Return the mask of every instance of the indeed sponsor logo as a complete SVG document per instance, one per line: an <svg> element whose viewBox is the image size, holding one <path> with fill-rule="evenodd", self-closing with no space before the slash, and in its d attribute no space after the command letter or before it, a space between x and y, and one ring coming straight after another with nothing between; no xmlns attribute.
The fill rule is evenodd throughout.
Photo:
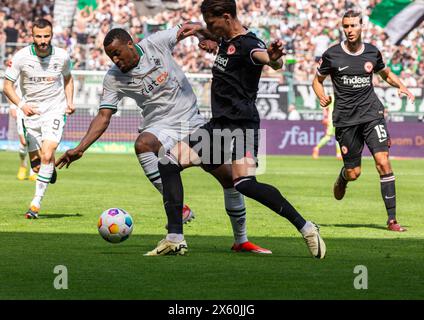
<svg viewBox="0 0 424 320"><path fill-rule="evenodd" d="M220 55L219 54L215 60L214 64L214 68L215 67L221 70L221 71L225 71L225 68L227 65L229 58L225 58Z"/></svg>
<svg viewBox="0 0 424 320"><path fill-rule="evenodd" d="M286 147L297 146L305 146L309 147L311 146L315 146L325 134L323 131L316 131L314 127L311 127L303 129L299 126L294 125L290 130L283 131L283 135L280 143L278 147L280 149L285 149ZM327 145L334 145L335 142L333 138Z"/></svg>
<svg viewBox="0 0 424 320"><path fill-rule="evenodd" d="M343 75L345 76L341 77L342 80L344 85L350 85L354 88L361 87L370 86L371 84L371 77L367 77L351 76Z"/></svg>

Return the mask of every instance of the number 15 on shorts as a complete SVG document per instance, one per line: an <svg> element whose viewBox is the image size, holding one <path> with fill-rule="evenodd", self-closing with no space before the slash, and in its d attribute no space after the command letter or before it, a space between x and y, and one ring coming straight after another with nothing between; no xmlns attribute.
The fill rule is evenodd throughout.
<svg viewBox="0 0 424 320"><path fill-rule="evenodd" d="M384 125L382 124L378 124L380 125L376 125L374 128L376 131L377 135L379 139L380 144L381 143L387 140L387 132Z"/></svg>

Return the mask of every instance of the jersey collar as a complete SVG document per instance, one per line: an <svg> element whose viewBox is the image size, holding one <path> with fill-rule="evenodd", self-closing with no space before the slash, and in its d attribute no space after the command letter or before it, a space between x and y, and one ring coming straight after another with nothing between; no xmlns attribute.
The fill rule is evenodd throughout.
<svg viewBox="0 0 424 320"><path fill-rule="evenodd" d="M137 51L140 56L140 58L144 55L144 51L139 44L135 44L135 47Z"/></svg>
<svg viewBox="0 0 424 320"><path fill-rule="evenodd" d="M141 59L144 54L144 50L142 48L139 44L135 44L136 51L137 51L139 55L139 59L137 64L134 68L138 66L140 63Z"/></svg>
<svg viewBox="0 0 424 320"><path fill-rule="evenodd" d="M228 39L224 38L223 39L224 41L228 43L241 36L243 36L251 32L249 30L247 27L243 26L244 30L244 33L240 33L236 35L231 38Z"/></svg>
<svg viewBox="0 0 424 320"><path fill-rule="evenodd" d="M343 40L341 43L341 46L344 52L352 56L357 56L363 53L365 49L365 46L363 42L361 44L361 48L357 52L353 53L349 51L344 42Z"/></svg>
<svg viewBox="0 0 424 320"><path fill-rule="evenodd" d="M51 55L54 55L54 48L52 45L50 48L50 52L47 56L43 57L39 57L37 54L36 49L35 51L35 46L33 43L30 48L30 50L31 54L40 58L45 58Z"/></svg>

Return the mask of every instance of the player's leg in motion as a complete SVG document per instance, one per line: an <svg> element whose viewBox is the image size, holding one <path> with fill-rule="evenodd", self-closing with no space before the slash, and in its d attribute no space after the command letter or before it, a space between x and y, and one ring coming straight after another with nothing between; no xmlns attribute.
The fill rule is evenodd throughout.
<svg viewBox="0 0 424 320"><path fill-rule="evenodd" d="M321 148L327 144L331 139L331 135L326 134L324 137L322 137L318 144L314 147L312 156L314 159L318 159L319 157L319 152L320 148Z"/></svg>
<svg viewBox="0 0 424 320"><path fill-rule="evenodd" d="M407 230L399 225L396 219L396 198L395 181L395 177L390 164L389 156L389 152L378 152L374 154L374 158L376 165L377 170L380 176L381 195L385 204L386 209L388 217L387 224L389 230L394 231L402 232Z"/></svg>
<svg viewBox="0 0 424 320"><path fill-rule="evenodd" d="M21 113L17 111L16 118L16 123L17 131L19 138L19 150L20 166L18 171L17 178L20 180L25 180L27 177L27 162L26 158L27 154L27 142L25 138L25 133L23 125L23 121Z"/></svg>
<svg viewBox="0 0 424 320"><path fill-rule="evenodd" d="M325 257L326 250L326 246L319 233L318 227L312 221L305 221L298 211L288 202L274 186L258 182L254 174L256 166L255 164L251 164L252 159L247 157L234 161L232 166L233 170L234 184L235 187L240 193L261 203L273 211L289 220L296 228L301 233L307 244L311 254L315 257L321 259Z"/></svg>
<svg viewBox="0 0 424 320"><path fill-rule="evenodd" d="M161 144L156 137L152 134L147 132L140 134L135 143L135 151L140 164L146 176L155 188L162 194L163 190L162 182L159 171L158 166L158 159L157 154L161 146Z"/></svg>
<svg viewBox="0 0 424 320"><path fill-rule="evenodd" d="M336 128L336 141L342 146L341 148L344 165L341 169L333 188L334 197L338 200L342 200L345 194L348 182L357 180L361 173L361 156L364 145L363 130L363 126L353 126L345 128Z"/></svg>
<svg viewBox="0 0 424 320"><path fill-rule="evenodd" d="M249 241L247 236L246 215L246 209L243 195L234 188L233 183L231 166L228 164L224 164L209 172L219 181L223 188L224 194L225 209L230 219L233 231L235 242L231 249L238 252L244 251L249 252L263 254L272 254L270 250L263 248Z"/></svg>
<svg viewBox="0 0 424 320"><path fill-rule="evenodd" d="M259 202L278 214L284 217L290 221L302 235L306 243L311 254L315 257L321 259L325 257L326 250L326 246L319 233L319 228L313 223L304 219L300 214L282 195L274 186L258 182L256 178L257 157L259 138L259 124L246 123L241 127L236 127L232 132L231 147L232 153L231 157L232 161L232 173L235 189L242 194Z"/></svg>
<svg viewBox="0 0 424 320"><path fill-rule="evenodd" d="M342 159L341 151L339 142L336 139L335 143L336 151L336 158L340 160ZM331 130L326 131L330 134L330 139L334 136L335 138L335 128L332 124L331 126Z"/></svg>
<svg viewBox="0 0 424 320"><path fill-rule="evenodd" d="M332 126L327 126L326 134L322 137L318 143L313 149L312 157L315 159L319 159L319 150L330 142L335 133L335 128ZM337 141L336 142L336 157L341 160L341 153L339 145Z"/></svg>
<svg viewBox="0 0 424 320"><path fill-rule="evenodd" d="M159 160L158 155L159 151L162 146L161 142L158 139L155 135L149 132L144 132L140 134L135 143L135 151L139 162L146 176L155 188L163 195L163 189L162 180L159 172L158 165ZM183 223L189 222L196 217L193 212L188 205L184 205L182 211L183 219Z"/></svg>
<svg viewBox="0 0 424 320"><path fill-rule="evenodd" d="M19 150L20 166L18 171L17 178L20 180L25 180L27 177L27 162L26 158L27 154L27 149L26 142L23 136L19 135Z"/></svg>
<svg viewBox="0 0 424 320"><path fill-rule="evenodd" d="M180 173L184 169L180 162L179 158L182 153L178 154L177 150L181 147L185 151L190 150L188 145L183 142L179 142L171 151L166 153L159 161L158 166L163 185L163 200L168 222L167 225L168 233L165 239L162 240L158 243L156 248L146 253L145 256L157 256L169 254L184 255L188 249L183 233L183 222L181 213L183 208L184 195L182 182ZM187 163L186 168L191 164L185 161L181 163ZM191 156L188 156L185 160L189 160Z"/></svg>
<svg viewBox="0 0 424 320"><path fill-rule="evenodd" d="M36 169L39 162L39 167L38 174L36 182L36 188L34 197L31 202L30 207L26 214L26 218L31 219L38 218L38 214L41 207L41 203L46 191L48 186L51 181L53 174L55 170L54 163L54 156L58 143L53 141L48 140L44 140L39 151L30 151L31 165Z"/></svg>
<svg viewBox="0 0 424 320"><path fill-rule="evenodd" d="M400 232L406 231L406 229L400 226L396 220L396 200L395 179L389 158L389 144L390 138L388 134L387 127L384 119L379 119L379 120L368 123L365 128L366 142L373 155L378 173L379 173L380 177L381 194L385 205L388 217L387 224L388 230Z"/></svg>
<svg viewBox="0 0 424 320"><path fill-rule="evenodd" d="M337 178L333 188L334 197L338 200L339 200L343 199L344 195L345 195L348 182L357 180L359 177L361 173L361 168L360 166L352 168L347 168L345 163L345 165L341 170L338 177Z"/></svg>

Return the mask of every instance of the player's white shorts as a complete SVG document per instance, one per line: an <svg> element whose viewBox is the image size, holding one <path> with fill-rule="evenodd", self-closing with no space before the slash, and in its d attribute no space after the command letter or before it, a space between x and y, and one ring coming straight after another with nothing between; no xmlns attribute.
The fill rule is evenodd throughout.
<svg viewBox="0 0 424 320"><path fill-rule="evenodd" d="M206 123L206 121L200 114L196 114L190 121L185 122L173 123L169 123L159 122L152 125L148 126L148 128L140 128L139 132L148 132L156 136L161 143L165 151L170 150L179 141Z"/></svg>
<svg viewBox="0 0 424 320"><path fill-rule="evenodd" d="M31 117L27 117L24 121L25 136L28 143L28 152L35 151L41 149L42 142L45 140L53 141L59 143L60 143L63 133L64 126L66 121L66 116L63 114L46 114L35 118Z"/></svg>

